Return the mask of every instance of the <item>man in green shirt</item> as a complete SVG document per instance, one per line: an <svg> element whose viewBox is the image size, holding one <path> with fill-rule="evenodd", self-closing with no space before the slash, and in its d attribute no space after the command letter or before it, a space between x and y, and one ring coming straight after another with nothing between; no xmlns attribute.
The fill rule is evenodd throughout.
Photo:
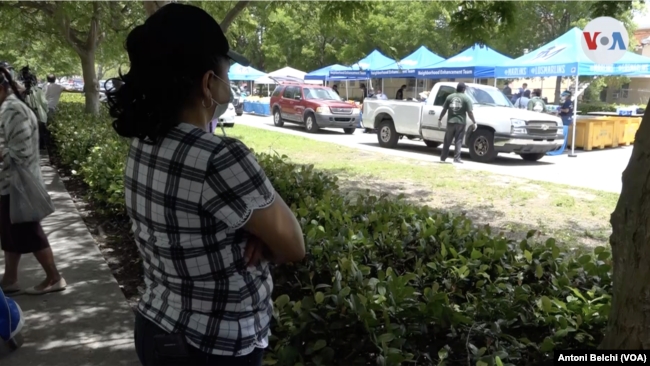
<svg viewBox="0 0 650 366"><path fill-rule="evenodd" d="M527 107L528 110L543 113L546 111L546 105L543 99L541 99L541 89L535 89L533 92L533 96L529 101Z"/></svg>
<svg viewBox="0 0 650 366"><path fill-rule="evenodd" d="M466 125L466 114L473 121L473 131L476 130L477 126L473 113L473 105L471 99L465 94L466 86L464 82L459 82L456 89L456 93L451 94L447 97L438 121L438 126L441 127L441 121L445 114L449 113L447 120L446 130L441 158L441 162L444 162L448 156L451 143L455 138L455 143L454 162L462 165L461 156L461 150L465 133Z"/></svg>

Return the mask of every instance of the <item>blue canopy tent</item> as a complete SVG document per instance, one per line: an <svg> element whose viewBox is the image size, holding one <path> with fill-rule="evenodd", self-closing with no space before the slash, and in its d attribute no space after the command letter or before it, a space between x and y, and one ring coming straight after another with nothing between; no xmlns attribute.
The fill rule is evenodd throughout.
<svg viewBox="0 0 650 366"><path fill-rule="evenodd" d="M578 76L615 76L620 75L633 76L650 75L650 58L645 57L628 52L618 61L611 65L604 65L596 64L587 57L582 48L581 43L582 31L578 28L573 28L563 35L538 49L497 67L497 77L508 78L557 77L576 76L576 94L578 90ZM572 148L571 157L575 157L574 151L575 139L575 126L577 114L577 100L579 95L574 95L574 106Z"/></svg>
<svg viewBox="0 0 650 366"><path fill-rule="evenodd" d="M252 81L257 79L267 74L251 67L245 67L235 62L230 68L228 72L228 76L229 80L242 81Z"/></svg>
<svg viewBox="0 0 650 366"><path fill-rule="evenodd" d="M429 67L444 61L445 59L432 52L424 46L422 46L411 54L405 57L398 62L393 62L383 67L370 71L371 76L379 78L402 77L416 77L416 69Z"/></svg>
<svg viewBox="0 0 650 366"><path fill-rule="evenodd" d="M345 66L337 64L335 64L310 72L305 75L305 80L321 80L325 81L330 80L345 80L344 78L338 77L330 77L330 70L347 70L350 68Z"/></svg>
<svg viewBox="0 0 650 366"><path fill-rule="evenodd" d="M582 31L578 28L573 28L555 40L527 54L497 67L497 77L502 78L540 77L561 76L616 76L620 75L631 76L650 75L650 58L627 52L622 59L611 65L604 65L596 64L587 57L582 48L581 43Z"/></svg>
<svg viewBox="0 0 650 366"><path fill-rule="evenodd" d="M304 80L321 80L326 82L329 81L346 81L346 99L348 96L348 89L347 80L365 80L367 76L360 76L356 77L350 76L330 76L330 70L349 70L352 68L350 67L337 64L334 64L311 72L306 74Z"/></svg>
<svg viewBox="0 0 650 366"><path fill-rule="evenodd" d="M370 54L351 66L341 70L330 69L330 77L343 77L348 80L369 79L371 71L380 69L390 64L394 64L395 60L387 57L377 50L373 50Z"/></svg>
<svg viewBox="0 0 650 366"><path fill-rule="evenodd" d="M495 67L512 60L511 58L501 54L486 46L475 45L468 48L459 54L429 67L416 70L416 77L421 78L435 79L448 78L488 78L495 77Z"/></svg>
<svg viewBox="0 0 650 366"><path fill-rule="evenodd" d="M380 69L390 64L396 63L394 62L396 61L387 57L377 50L374 50L366 57L349 67L345 67L345 69L331 69L329 74L331 77L340 76L352 79L366 78L370 77L370 71Z"/></svg>

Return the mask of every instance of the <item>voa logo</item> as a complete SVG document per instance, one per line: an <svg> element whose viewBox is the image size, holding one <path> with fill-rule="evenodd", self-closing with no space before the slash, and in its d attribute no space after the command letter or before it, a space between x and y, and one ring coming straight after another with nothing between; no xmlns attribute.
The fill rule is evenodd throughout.
<svg viewBox="0 0 650 366"><path fill-rule="evenodd" d="M586 56L592 61L598 64L607 65L612 64L618 61L624 56L627 51L627 45L629 41L629 35L622 22L610 17L600 17L590 21L584 29L581 44L583 50Z"/></svg>

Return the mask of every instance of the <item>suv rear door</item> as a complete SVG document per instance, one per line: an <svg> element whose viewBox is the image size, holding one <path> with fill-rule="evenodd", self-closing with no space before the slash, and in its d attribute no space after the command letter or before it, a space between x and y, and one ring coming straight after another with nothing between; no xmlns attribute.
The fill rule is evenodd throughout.
<svg viewBox="0 0 650 366"><path fill-rule="evenodd" d="M301 120L297 119L295 109L295 105L297 102L295 99L295 94L300 95L300 88L293 86L286 86L284 90L282 95L282 99L280 105L283 119L292 121L296 122Z"/></svg>

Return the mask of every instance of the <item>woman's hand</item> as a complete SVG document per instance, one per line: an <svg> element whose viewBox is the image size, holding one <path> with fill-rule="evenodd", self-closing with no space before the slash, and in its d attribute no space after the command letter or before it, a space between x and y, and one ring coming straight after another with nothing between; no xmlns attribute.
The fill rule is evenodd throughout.
<svg viewBox="0 0 650 366"><path fill-rule="evenodd" d="M246 246L244 255L246 262L246 266L254 266L258 265L261 259L264 258L265 245L257 236L251 235L248 241Z"/></svg>

